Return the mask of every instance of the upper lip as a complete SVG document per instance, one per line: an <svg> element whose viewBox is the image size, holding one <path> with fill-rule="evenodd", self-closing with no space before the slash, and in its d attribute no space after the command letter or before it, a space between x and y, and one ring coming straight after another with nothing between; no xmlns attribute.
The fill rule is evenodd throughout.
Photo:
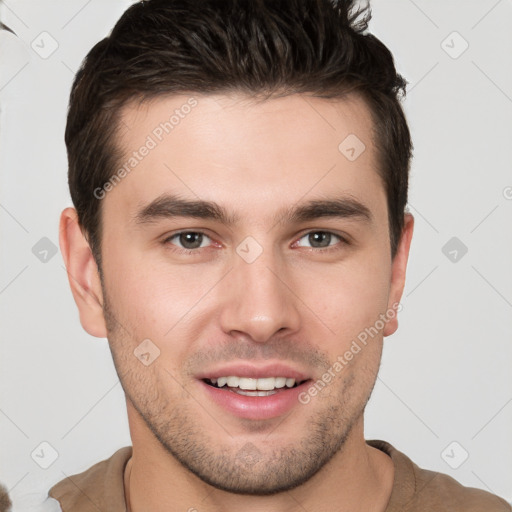
<svg viewBox="0 0 512 512"><path fill-rule="evenodd" d="M221 366L202 372L195 377L202 380L207 379L213 379L225 376L233 376L259 379L257 378L280 377L293 378L298 382L310 379L306 374L282 363L276 363L263 365L245 364L240 363Z"/></svg>

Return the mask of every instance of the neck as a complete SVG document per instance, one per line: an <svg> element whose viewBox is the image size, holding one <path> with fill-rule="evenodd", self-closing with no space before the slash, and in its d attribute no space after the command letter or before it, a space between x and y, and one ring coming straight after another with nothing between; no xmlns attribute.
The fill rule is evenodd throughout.
<svg viewBox="0 0 512 512"><path fill-rule="evenodd" d="M287 512L307 510L320 510L342 512L371 511L384 512L390 496L393 484L394 470L391 458L379 450L367 445L363 436L363 418L355 427L343 447L320 471L304 484L290 491L268 496L237 495L214 488L193 475L165 451L153 435L139 437L138 429L132 432L133 451L125 472L125 490L128 512L140 512L146 510L157 512L191 511L212 512L233 512L241 510L245 512Z"/></svg>

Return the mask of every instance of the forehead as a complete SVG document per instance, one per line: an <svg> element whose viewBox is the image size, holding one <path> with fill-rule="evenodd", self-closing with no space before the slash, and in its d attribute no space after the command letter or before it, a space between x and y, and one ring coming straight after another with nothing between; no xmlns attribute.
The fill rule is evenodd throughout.
<svg viewBox="0 0 512 512"><path fill-rule="evenodd" d="M141 104L131 104L124 107L117 141L125 156L118 167L126 170L108 194L104 208L134 212L142 205L165 193L171 193L195 199L214 201L237 210L251 206L253 215L256 205L261 205L261 215L300 200L336 194L349 194L364 202L377 203L384 198L383 185L377 171L371 115L363 100L355 96L340 100L329 100L296 94L279 98L257 100L240 94L220 95L203 95L190 93L156 98Z"/></svg>

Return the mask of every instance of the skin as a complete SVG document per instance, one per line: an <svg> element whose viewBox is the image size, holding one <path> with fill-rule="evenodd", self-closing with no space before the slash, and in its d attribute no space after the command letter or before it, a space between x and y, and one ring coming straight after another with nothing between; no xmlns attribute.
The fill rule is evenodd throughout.
<svg viewBox="0 0 512 512"><path fill-rule="evenodd" d="M314 510L331 511L384 511L393 485L394 467L388 455L364 443L363 412L377 378L384 338L397 330L397 317L388 320L380 331L321 392L305 405L297 403L287 415L266 420L241 419L209 400L196 376L216 363L249 361L257 363L283 362L317 380L347 350L356 336L401 300L414 221L408 213L396 257L391 258L386 198L383 184L378 174L370 113L359 97L333 101L298 94L258 102L235 95L195 96L199 104L102 200L103 237L102 241L103 283L73 208L66 208L61 215L60 243L83 328L93 336L107 337L125 394L133 451L124 478L130 511L271 511ZM239 220L230 226L215 220L184 217L162 218L141 225L135 221L136 212L163 193L175 193L186 199L215 201ZM190 98L186 96L171 96L124 108L123 117L128 128L119 137L127 155L141 146L155 127ZM316 199L342 197L352 197L369 208L371 219L329 217L291 223L277 212ZM180 237L168 238L180 230L204 231L203 246L181 254ZM350 134L356 134L367 148L355 161L349 161L337 147ZM161 354L147 367L132 353L143 339L151 339ZM248 264L235 250L248 235L254 238L263 250L256 260ZM307 235L320 232L333 232L326 251ZM256 460L243 456L256 453Z"/></svg>

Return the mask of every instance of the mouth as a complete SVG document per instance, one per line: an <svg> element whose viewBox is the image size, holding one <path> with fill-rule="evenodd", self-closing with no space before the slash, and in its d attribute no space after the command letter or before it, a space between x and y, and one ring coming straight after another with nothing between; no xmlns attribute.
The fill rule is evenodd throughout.
<svg viewBox="0 0 512 512"><path fill-rule="evenodd" d="M206 400L225 414L243 419L259 421L270 420L287 415L295 410L297 414L304 414L305 409L301 405L299 398L313 380L310 376L287 365L276 362L263 366L249 365L241 363L216 369L196 376L197 381L200 385L201 393L204 393Z"/></svg>
<svg viewBox="0 0 512 512"><path fill-rule="evenodd" d="M226 391L230 391L239 395L253 397L266 397L298 387L310 379L297 379L289 377L272 377L256 378L233 376L222 376L217 378L209 378L201 379L209 386Z"/></svg>

